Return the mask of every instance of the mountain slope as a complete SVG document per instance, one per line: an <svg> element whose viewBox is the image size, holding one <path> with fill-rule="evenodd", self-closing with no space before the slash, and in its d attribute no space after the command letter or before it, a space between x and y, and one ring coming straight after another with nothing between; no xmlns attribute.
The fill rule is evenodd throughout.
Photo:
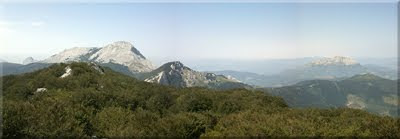
<svg viewBox="0 0 400 139"><path fill-rule="evenodd" d="M65 63L74 61L76 62L80 61L85 62L89 60L88 56L95 52L99 50L101 48L95 48L77 47L72 47L74 48L67 49L44 60L39 62L48 63Z"/></svg>
<svg viewBox="0 0 400 139"><path fill-rule="evenodd" d="M50 63L64 63L73 61L82 62L95 62L101 64L106 64L111 63L120 65L128 67L129 71L133 73L142 72L147 72L152 71L153 67L152 63L143 56L131 43L123 41L119 41L107 45L103 47L99 48L91 48L77 47L65 50L44 60L39 62Z"/></svg>
<svg viewBox="0 0 400 139"><path fill-rule="evenodd" d="M91 63L71 63L69 64L54 64L50 67L26 74L5 76L0 78L4 82L2 100L2 129L3 137L15 138L56 137L92 138L133 137L153 137L157 136L170 137L195 138L213 136L275 136L279 137L294 136L362 136L385 137L399 137L398 119L373 115L360 110L344 109L331 109L327 110L313 109L293 109L288 107L281 98L272 96L261 92L242 89L219 91L202 88L176 88L143 82Z"/></svg>
<svg viewBox="0 0 400 139"><path fill-rule="evenodd" d="M0 74L2 75L6 75L11 74L17 70L20 66L23 66L20 64L10 63L6 62L2 62L1 64L0 62Z"/></svg>
<svg viewBox="0 0 400 139"><path fill-rule="evenodd" d="M219 74L227 76L231 76L242 82L250 82L255 80L261 76L263 76L263 75L255 73L247 72L238 71L230 70L225 70L221 71L210 71L213 73Z"/></svg>
<svg viewBox="0 0 400 139"><path fill-rule="evenodd" d="M152 63L148 60L130 43L122 41L118 41L120 42L115 42L104 47L99 50L90 56L88 60L93 61L100 63L113 63L120 64L126 66L133 72L146 72L150 71L154 68L153 67Z"/></svg>
<svg viewBox="0 0 400 139"><path fill-rule="evenodd" d="M175 61L173 62L169 62L150 72L139 75L137 77L147 82L156 83L164 85L168 85L182 88L183 87L196 87L194 86L202 87L206 87L220 89L240 88L251 87L242 83L241 83L234 79L221 75L217 75L213 73L202 72L198 72L191 69L185 66L181 62Z"/></svg>
<svg viewBox="0 0 400 139"><path fill-rule="evenodd" d="M287 101L290 106L301 107L319 107L323 108L332 107L346 107L359 109L363 109L368 111L385 115L398 116L398 104L399 100L397 95L397 81L385 79L372 74L365 74L361 75L357 75L340 81L318 80L303 81L291 86L266 89L272 94L283 97Z"/></svg>
<svg viewBox="0 0 400 139"><path fill-rule="evenodd" d="M394 80L398 79L398 72L399 74L397 67L396 69L392 69L388 67L379 66L370 64L366 65L362 65L367 68L370 74L371 73L377 75L384 78Z"/></svg>
<svg viewBox="0 0 400 139"><path fill-rule="evenodd" d="M148 60L131 44L129 42L119 41L120 42L115 42L104 47L96 48L75 47L70 49L67 49L46 59L41 61L37 61L30 57L25 60L24 65L11 63L6 63L2 64L3 69L0 75L18 74L30 72L38 70L47 67L52 64L57 63L82 62L93 62L99 65L108 67L114 70L129 76L134 76L135 73L143 72L147 72L152 71L153 67L152 63Z"/></svg>

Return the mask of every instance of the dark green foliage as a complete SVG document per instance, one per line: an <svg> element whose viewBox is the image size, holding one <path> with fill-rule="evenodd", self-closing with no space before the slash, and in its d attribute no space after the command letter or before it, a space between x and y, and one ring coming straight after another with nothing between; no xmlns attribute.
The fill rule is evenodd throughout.
<svg viewBox="0 0 400 139"><path fill-rule="evenodd" d="M262 92L239 89L219 91L203 88L176 88L148 83L114 72L107 68L101 68L99 72L89 63L72 63L70 64L56 64L36 72L2 77L4 84L3 89L2 125L4 137L89 137L93 136L100 137L181 137L194 138L204 136L378 136L399 137L398 119L376 116L360 110L344 109L290 109L282 99ZM65 78L59 78L65 71L65 66L70 66L73 74ZM48 88L43 92L35 92L37 88Z"/></svg>
<svg viewBox="0 0 400 139"><path fill-rule="evenodd" d="M400 135L396 132L400 130L398 125L399 119L395 120L389 117L380 117L366 113L366 112L358 110L342 109L328 109L324 110L318 109L287 109L284 111L273 113L260 113L249 111L244 111L239 113L226 116L220 119L218 123L214 128L213 131L208 132L203 136L229 136L233 137L238 136L281 136L285 137L292 136L302 137L309 136L325 136L329 137L346 136L373 137L384 136L395 137Z"/></svg>
<svg viewBox="0 0 400 139"><path fill-rule="evenodd" d="M206 96L205 92L191 92L182 95L176 100L178 101L177 104L185 111L194 112L198 112L210 110L213 104L213 102L210 97Z"/></svg>
<svg viewBox="0 0 400 139"><path fill-rule="evenodd" d="M372 74L365 74L361 75L358 75L338 81L320 80L316 80L304 81L291 86L287 86L275 88L268 88L260 89L284 98L289 105L295 107L317 107L321 108L340 107L346 107L350 102L363 107L367 111L383 115L388 115L396 117L399 117L398 112L398 94L397 85L398 81L386 79L380 77Z"/></svg>

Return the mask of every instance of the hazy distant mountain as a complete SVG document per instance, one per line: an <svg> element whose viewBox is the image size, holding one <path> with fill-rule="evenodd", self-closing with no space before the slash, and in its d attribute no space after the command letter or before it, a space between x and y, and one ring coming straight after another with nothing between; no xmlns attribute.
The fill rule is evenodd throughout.
<svg viewBox="0 0 400 139"><path fill-rule="evenodd" d="M175 61L173 62L169 62L150 72L137 75L136 74L137 78L141 79L147 82L156 83L164 85L168 85L178 87L192 87L196 86L213 88L222 89L234 88L238 88L251 87L239 82L238 80L221 75L217 75L213 73L201 72L195 71L185 66L181 62Z"/></svg>
<svg viewBox="0 0 400 139"><path fill-rule="evenodd" d="M12 74L12 72L14 72L21 66L23 65L19 64L5 62L3 62L1 63L0 74L5 75Z"/></svg>
<svg viewBox="0 0 400 139"><path fill-rule="evenodd" d="M230 70L225 70L223 71L210 71L210 72L223 75L227 76L231 76L238 80L242 82L247 82L255 80L261 76L264 76L256 73L246 72L245 72Z"/></svg>
<svg viewBox="0 0 400 139"><path fill-rule="evenodd" d="M338 81L320 80L303 81L291 86L265 89L270 93L284 98L289 105L297 107L319 107L323 108L332 107L346 107L366 110L371 112L380 113L378 114L397 116L399 98L397 95L397 80L390 80L382 78L372 74L364 74L362 75L356 75L350 78Z"/></svg>
<svg viewBox="0 0 400 139"><path fill-rule="evenodd" d="M2 62L7 62L5 60L1 59L0 60L0 64Z"/></svg>
<svg viewBox="0 0 400 139"><path fill-rule="evenodd" d="M368 65L362 65L367 68L370 73L377 75L381 77L394 80L398 79L398 69L394 69L392 68L386 67L375 65L370 64Z"/></svg>
<svg viewBox="0 0 400 139"><path fill-rule="evenodd" d="M1 68L0 69L0 76L14 74L19 74L36 71L37 70L45 68L51 65L52 64L46 63L32 63L25 65L13 63L3 62L1 66L3 67Z"/></svg>
<svg viewBox="0 0 400 139"><path fill-rule="evenodd" d="M222 71L210 71L210 72L223 75L226 76L230 76L244 83L253 85L262 86L263 86L265 81L267 77L266 75L256 74L258 73L245 72L229 70L224 70Z"/></svg>
<svg viewBox="0 0 400 139"><path fill-rule="evenodd" d="M27 58L23 60L22 64L25 65L32 63L34 63L38 61L36 60L32 57L27 57Z"/></svg>
<svg viewBox="0 0 400 139"><path fill-rule="evenodd" d="M272 59L250 60L238 60L216 59L210 59L186 60L182 61L193 69L200 71L217 71L232 70L244 72L248 72L260 74L265 75L272 75L280 73L284 70L293 68L304 65L318 58L319 57L307 57L303 58L283 59Z"/></svg>
<svg viewBox="0 0 400 139"><path fill-rule="evenodd" d="M330 79L353 76L357 74L367 73L368 72L367 68L364 67L359 63L353 59L349 57L336 56L332 58L324 58L318 59L307 64L304 67L291 70L287 70L280 74L292 75L293 76L297 76L297 78L321 79Z"/></svg>
<svg viewBox="0 0 400 139"><path fill-rule="evenodd" d="M119 65L128 67L129 71L133 73L140 72L149 72L154 68L151 62L144 57L131 43L123 41L119 41L107 45L104 47L97 48L93 48L77 47L65 50L44 60L39 62L50 63L62 63L74 61L85 62L93 62L101 64L113 63Z"/></svg>
<svg viewBox="0 0 400 139"><path fill-rule="evenodd" d="M352 58L340 56L329 58L324 58L316 59L310 62L298 67L290 69L285 70L275 75L263 75L245 72L221 71L217 71L217 73L225 75L230 75L245 83L258 86L271 87L277 87L291 85L302 81L309 80L319 79L332 80L336 80L353 76L359 74L372 73L388 79L397 79L397 71L393 70L383 67L364 66L362 65Z"/></svg>
<svg viewBox="0 0 400 139"><path fill-rule="evenodd" d="M322 57L306 57L302 58L282 59L249 60L234 60L212 59L186 60L182 61L194 69L200 71L220 71L231 70L243 72L247 72L256 73L262 75L275 75L288 69L294 69L299 67L303 67L303 66L312 62L316 60L325 59ZM398 58L354 58L354 60L362 65L375 65L381 67L388 68L394 70L398 69L397 65L398 61ZM164 59L160 60L155 59L157 64L161 62L158 61L164 61L160 63L162 63L166 63Z"/></svg>
<svg viewBox="0 0 400 139"><path fill-rule="evenodd" d="M305 65L304 67L291 70L286 70L279 75L285 76L289 75L290 77L295 78L300 80L307 79L305 80L312 79L337 79L349 77L359 74L371 73L388 79L397 79L397 70L391 70L385 67L374 66L370 65L362 65L357 61L352 58L339 56L331 58L324 58L316 60L310 63Z"/></svg>
<svg viewBox="0 0 400 139"><path fill-rule="evenodd" d="M373 65L381 67L388 68L393 70L397 70L398 68L399 63L398 65L399 58L397 57L393 57L391 58L357 58L357 62L358 61L363 65Z"/></svg>
<svg viewBox="0 0 400 139"><path fill-rule="evenodd" d="M310 63L309 64L309 65L314 66L324 66L341 65L359 65L359 63L355 60L353 58L340 56L336 56L332 58L328 57L322 58L315 60Z"/></svg>

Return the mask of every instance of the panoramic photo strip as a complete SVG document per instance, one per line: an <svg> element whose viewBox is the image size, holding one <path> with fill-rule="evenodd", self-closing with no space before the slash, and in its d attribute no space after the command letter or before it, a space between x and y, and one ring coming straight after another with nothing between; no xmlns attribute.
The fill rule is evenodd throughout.
<svg viewBox="0 0 400 139"><path fill-rule="evenodd" d="M0 138L7 138L171 138L256 137L309 138L343 137L368 138L400 138L398 49L399 43L399 0L249 0L204 0L118 0L83 0L61 1L41 0L0 0Z"/></svg>

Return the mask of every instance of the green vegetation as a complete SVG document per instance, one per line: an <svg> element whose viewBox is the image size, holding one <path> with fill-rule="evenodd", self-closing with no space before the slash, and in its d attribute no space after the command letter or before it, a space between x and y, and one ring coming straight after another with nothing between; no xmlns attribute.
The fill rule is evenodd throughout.
<svg viewBox="0 0 400 139"><path fill-rule="evenodd" d="M387 115L395 117L399 117L398 97L397 80L391 80L382 78L372 74L364 74L362 75L358 75L338 81L320 80L312 80L300 82L294 85L275 88L266 88L260 89L268 92L274 95L282 97L287 102L289 106L298 107L317 107L321 108L340 107L348 107L366 110L366 111L382 115Z"/></svg>
<svg viewBox="0 0 400 139"><path fill-rule="evenodd" d="M13 75L2 77L3 83L3 106L1 107L3 120L2 127L4 137L54 137L58 136L71 137L89 137L93 136L100 137L161 137L194 137L217 136L373 136L400 137L398 119L374 115L360 110L346 109L297 109L289 108L282 98L271 96L263 92L240 89L221 91L202 88L184 88L180 89L148 83L114 72L108 68L97 70L92 65L85 63L73 63L71 64L55 64L45 69L21 75ZM65 73L65 66L70 66L72 70L72 75L62 78L58 78ZM35 91L39 88L46 88L48 91Z"/></svg>

